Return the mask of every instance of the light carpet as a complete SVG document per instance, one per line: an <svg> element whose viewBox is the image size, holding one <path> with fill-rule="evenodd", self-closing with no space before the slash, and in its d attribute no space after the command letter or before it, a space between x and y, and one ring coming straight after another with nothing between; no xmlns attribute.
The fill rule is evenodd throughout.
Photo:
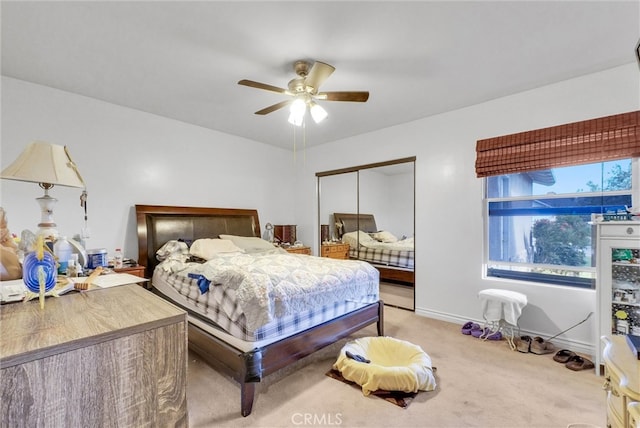
<svg viewBox="0 0 640 428"><path fill-rule="evenodd" d="M402 309L385 307L385 334L420 345L430 356L435 367L438 386L434 392L419 392L408 408L390 405L373 396L365 397L360 390L324 375L335 360L345 340L338 342L266 378L258 386L252 414L247 417L240 416L240 389L236 382L220 374L206 364L197 354L189 352L188 383L188 406L190 427L298 427L303 426L368 427L565 427L571 423L585 423L605 427L605 394L602 389L603 378L596 376L593 370L575 372L552 360L554 354L538 355L511 351L505 341L485 341L461 334L459 325L426 318ZM375 336L375 326L369 326L352 337Z"/></svg>

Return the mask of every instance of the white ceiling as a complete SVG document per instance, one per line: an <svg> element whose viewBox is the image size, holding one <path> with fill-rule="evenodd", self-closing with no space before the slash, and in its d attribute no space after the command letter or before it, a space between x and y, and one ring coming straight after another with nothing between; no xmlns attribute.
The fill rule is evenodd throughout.
<svg viewBox="0 0 640 428"><path fill-rule="evenodd" d="M295 76L291 65L298 59L319 60L336 66L336 72L321 86L323 91L368 90L371 94L368 103L323 102L330 115L324 123L307 125L307 145L315 145L387 127L635 61L634 49L640 37L640 3L636 1L484 1L340 2L316 1L279 2L161 1L103 2L87 1L1 2L3 75L68 91L288 149L292 147L293 132L285 109L261 117L252 113L284 99L284 95L236 85L243 78L283 87Z"/></svg>

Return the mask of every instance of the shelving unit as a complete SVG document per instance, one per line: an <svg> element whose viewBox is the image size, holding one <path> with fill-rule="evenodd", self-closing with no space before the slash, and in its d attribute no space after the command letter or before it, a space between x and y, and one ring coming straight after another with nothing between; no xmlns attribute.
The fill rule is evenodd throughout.
<svg viewBox="0 0 640 428"><path fill-rule="evenodd" d="M610 337L618 335L631 334L640 335L640 221L606 221L597 224L597 294L599 322L596 343L596 374L600 374L604 344L600 339L603 336Z"/></svg>

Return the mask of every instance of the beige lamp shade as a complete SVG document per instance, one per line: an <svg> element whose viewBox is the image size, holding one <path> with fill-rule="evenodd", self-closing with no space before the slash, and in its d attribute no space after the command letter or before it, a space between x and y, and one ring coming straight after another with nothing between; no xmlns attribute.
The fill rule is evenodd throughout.
<svg viewBox="0 0 640 428"><path fill-rule="evenodd" d="M71 159L67 150L64 146L52 144L40 141L31 142L15 161L0 173L1 179L6 179L71 187L85 188L84 182L77 169L75 164Z"/></svg>

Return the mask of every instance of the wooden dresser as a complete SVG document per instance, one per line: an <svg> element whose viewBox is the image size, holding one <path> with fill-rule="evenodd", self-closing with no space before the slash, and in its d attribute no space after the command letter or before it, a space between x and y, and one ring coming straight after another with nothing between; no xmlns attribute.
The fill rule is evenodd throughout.
<svg viewBox="0 0 640 428"><path fill-rule="evenodd" d="M186 313L137 285L126 285L104 289L70 293L58 298L48 297L42 311L37 299L0 306L0 324L2 328L0 339L0 427L34 427L57 426L78 427L101 426L137 427L146 426L188 427L186 394L187 372L187 322Z"/></svg>
<svg viewBox="0 0 640 428"><path fill-rule="evenodd" d="M610 337L606 336L601 337L604 343L603 358L605 373L605 381L603 387L606 393L607 407L607 426L617 428L636 428L639 421L638 404L640 400L640 362L628 344L624 335L614 335Z"/></svg>
<svg viewBox="0 0 640 428"><path fill-rule="evenodd" d="M321 249L321 256L326 257L338 259L348 259L349 244L337 243L329 243L327 244L322 244Z"/></svg>

